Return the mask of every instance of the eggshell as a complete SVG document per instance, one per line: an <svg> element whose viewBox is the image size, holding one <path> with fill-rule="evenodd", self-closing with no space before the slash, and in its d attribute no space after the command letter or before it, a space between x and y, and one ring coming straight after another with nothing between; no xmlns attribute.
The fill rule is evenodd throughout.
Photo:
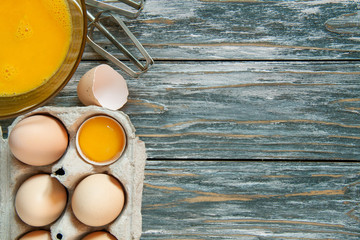
<svg viewBox="0 0 360 240"><path fill-rule="evenodd" d="M89 234L85 236L82 240L117 240L114 236L107 232L99 231L98 232L94 232Z"/></svg>
<svg viewBox="0 0 360 240"><path fill-rule="evenodd" d="M64 209L67 201L67 192L64 186L56 179L47 174L38 174L29 178L21 185L16 194L15 203L15 209L19 217L27 224L33 226L45 226L55 221L60 216Z"/></svg>
<svg viewBox="0 0 360 240"><path fill-rule="evenodd" d="M50 116L42 115L34 115L24 119L18 123L10 133L9 138L9 146L12 153L17 159L24 163L35 166L43 166L48 165L58 160L63 155L67 148L68 144L68 137L67 132L63 125L56 119Z"/></svg>
<svg viewBox="0 0 360 240"><path fill-rule="evenodd" d="M103 115L95 115L82 123L77 132L76 137L76 147L81 157L87 162L91 164L99 166L111 164L118 160L124 151L126 146L126 133L124 129L120 123L113 118ZM83 150L82 147L86 147ZM93 159L97 158L97 160Z"/></svg>
<svg viewBox="0 0 360 240"><path fill-rule="evenodd" d="M9 134L20 121L34 115L44 114L52 116L60 121L67 130L69 142L68 147L61 159L50 165L39 167L24 164L17 160L10 151L7 139L0 138L0 153L1 159L0 164L1 202L0 240L17 239L26 233L39 229L23 222L16 213L15 204L16 193L19 188L29 177L43 172L58 180L65 187L68 194L68 202L60 216L53 222L41 228L50 231L52 239L73 240L80 240L93 231L106 231L112 235L118 240L139 240L142 232L142 226L141 207L145 165L147 156L145 144L135 133L135 129L128 116L122 112L109 110L99 106L77 107L60 107L49 106L39 108L29 113L20 116L15 119L8 129ZM113 222L101 227L94 227L86 225L78 220L72 211L71 200L76 186L88 176L99 173L105 173L110 175L120 182L125 194L125 204L119 216ZM101 166L95 166L83 160L76 149L76 133L81 125L85 120L97 115L105 115L113 118L122 125L126 133L127 146L119 159L111 165Z"/></svg>
<svg viewBox="0 0 360 240"><path fill-rule="evenodd" d="M50 232L43 230L36 230L38 231L34 231L30 232L19 238L19 240L51 240L51 236Z"/></svg>
<svg viewBox="0 0 360 240"><path fill-rule="evenodd" d="M107 174L102 174L100 173L91 175L82 180L75 189L72 198L72 210L77 219L86 225L96 227L105 225L110 223L118 217L124 206L125 198L125 194L123 188L118 180Z"/></svg>
<svg viewBox="0 0 360 240"><path fill-rule="evenodd" d="M126 82L125 80L118 72L108 65L102 64L90 70L82 76L78 84L77 89L78 96L81 102L85 105L95 105L110 109L111 110L117 110L121 108L127 101L128 94L129 94Z"/></svg>

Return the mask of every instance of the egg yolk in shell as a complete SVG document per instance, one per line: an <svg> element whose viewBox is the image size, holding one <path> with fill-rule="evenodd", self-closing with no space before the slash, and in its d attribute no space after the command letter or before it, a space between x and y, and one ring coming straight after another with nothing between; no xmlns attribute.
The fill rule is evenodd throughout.
<svg viewBox="0 0 360 240"><path fill-rule="evenodd" d="M90 118L83 123L80 128L77 137L77 142L81 152L88 160L99 163L104 163L115 160L119 158L125 147L126 143L126 135L124 130L120 124L115 120L109 117L105 116L97 116Z"/></svg>

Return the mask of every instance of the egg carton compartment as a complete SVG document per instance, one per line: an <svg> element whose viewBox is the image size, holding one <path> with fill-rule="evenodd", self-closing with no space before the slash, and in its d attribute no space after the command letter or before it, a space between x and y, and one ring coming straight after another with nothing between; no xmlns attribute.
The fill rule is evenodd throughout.
<svg viewBox="0 0 360 240"><path fill-rule="evenodd" d="M128 116L122 112L108 110L94 106L88 107L43 107L25 115L16 118L9 128L9 135L18 122L32 115L39 114L46 114L54 117L62 123L67 131L69 139L67 150L59 160L52 164L45 166L32 166L22 163L13 156L8 145L8 139L1 139L0 145L1 153L1 180L2 184L1 191L1 223L0 236L5 239L17 239L25 233L34 230L42 229L51 231L52 239L71 240L80 240L88 233L99 230L106 230L119 240L140 239L142 228L141 207L145 165L146 159L145 144L135 134L135 130ZM86 177L97 173L106 173L116 178L121 184L125 191L125 204L120 214L113 222L101 227L90 227L79 221L72 212L71 201L74 190L79 182ZM67 189L68 195L65 210L57 220L49 225L42 227L32 227L23 222L18 216L15 210L14 203L16 193L22 183L30 177L40 173L46 173L57 179ZM76 148L76 134L81 124L87 119L96 115L105 115L111 117L119 122L125 130L127 142L125 149L120 158L110 165L100 166L93 165L83 160Z"/></svg>

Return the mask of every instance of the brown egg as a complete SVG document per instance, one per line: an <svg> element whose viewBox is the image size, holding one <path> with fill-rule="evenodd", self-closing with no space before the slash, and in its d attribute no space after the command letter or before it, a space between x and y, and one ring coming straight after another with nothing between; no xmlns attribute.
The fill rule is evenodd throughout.
<svg viewBox="0 0 360 240"><path fill-rule="evenodd" d="M118 72L108 65L102 64L98 66L93 68L86 73L82 76L77 87L78 96L81 102L85 105L95 105L99 106L113 110L117 110L121 108L127 101L128 94L129 94L126 82L122 76Z"/></svg>
<svg viewBox="0 0 360 240"><path fill-rule="evenodd" d="M98 232L94 232L89 234L85 236L82 240L117 240L114 236L107 232L101 231L96 231Z"/></svg>
<svg viewBox="0 0 360 240"><path fill-rule="evenodd" d="M9 146L12 153L17 159L24 163L35 166L43 166L48 165L58 160L63 155L67 148L68 144L68 137L66 129L58 120L53 117L45 115L34 115L24 119L17 123L10 133L9 138Z"/></svg>
<svg viewBox="0 0 360 240"><path fill-rule="evenodd" d="M47 174L39 174L31 177L24 182L17 191L15 199L15 209L21 220L29 225L38 227L47 225L55 221L62 213L67 203L67 192L64 186L56 179Z"/></svg>
<svg viewBox="0 0 360 240"><path fill-rule="evenodd" d="M36 230L38 231L34 231L30 232L19 238L19 240L51 240L51 236L50 232L43 230Z"/></svg>
<svg viewBox="0 0 360 240"><path fill-rule="evenodd" d="M77 219L86 225L95 227L98 226L102 226L110 223L117 218L123 208L125 200L125 195L123 187L118 180L111 176L106 174L93 174L82 180L76 187L73 194L71 203L73 212Z"/></svg>

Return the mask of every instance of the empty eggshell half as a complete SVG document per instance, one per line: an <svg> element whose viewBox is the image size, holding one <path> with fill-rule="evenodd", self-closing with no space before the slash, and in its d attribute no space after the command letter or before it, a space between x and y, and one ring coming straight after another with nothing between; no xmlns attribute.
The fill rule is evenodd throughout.
<svg viewBox="0 0 360 240"><path fill-rule="evenodd" d="M95 105L103 107L112 110L117 110L121 108L127 101L128 93L129 95L127 85L125 80L118 72L108 65L102 64L93 68L83 75L78 84L77 89L78 96L81 102L85 105Z"/></svg>

